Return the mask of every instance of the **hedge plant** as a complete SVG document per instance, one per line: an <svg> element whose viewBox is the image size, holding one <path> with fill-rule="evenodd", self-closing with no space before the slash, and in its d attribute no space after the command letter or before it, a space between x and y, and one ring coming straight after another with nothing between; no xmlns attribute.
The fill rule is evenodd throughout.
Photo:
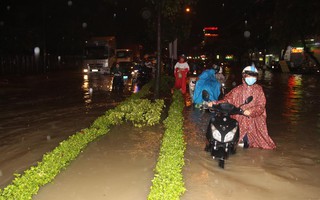
<svg viewBox="0 0 320 200"><path fill-rule="evenodd" d="M155 173L150 192L148 196L148 200L174 200L179 199L181 195L185 192L184 182L183 180L182 169L184 165L184 154L186 147L184 140L183 131L183 116L184 100L181 92L176 90L173 95L173 101L170 107L169 111L168 116L164 122L165 126L165 132L162 141L160 150L160 154L155 168Z"/></svg>
<svg viewBox="0 0 320 200"><path fill-rule="evenodd" d="M40 187L50 182L78 156L85 148L89 143L95 140L99 137L106 134L109 130L111 126L120 124L124 121L131 121L135 126L140 127L146 125L153 125L159 122L162 109L164 106L164 100L156 100L153 104L151 101L144 99L140 99L148 94L152 84L146 84L141 91L133 95L113 109L106 111L106 113L95 120L91 126L78 132L59 144L54 150L45 154L40 162L28 169L22 174L15 174L15 177L11 184L10 184L2 190L0 190L0 200L28 200L32 199L32 196L37 193Z"/></svg>

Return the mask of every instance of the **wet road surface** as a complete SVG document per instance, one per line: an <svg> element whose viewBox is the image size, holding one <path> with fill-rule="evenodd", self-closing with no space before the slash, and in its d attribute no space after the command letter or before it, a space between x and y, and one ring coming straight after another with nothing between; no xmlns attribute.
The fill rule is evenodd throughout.
<svg viewBox="0 0 320 200"><path fill-rule="evenodd" d="M256 149L240 150L228 159L224 170L219 168L217 162L212 159L208 153L204 152L205 131L211 114L194 109L190 106L185 109L185 131L187 144L186 159L184 174L187 191L181 199L219 199L223 200L234 199L276 199L293 200L308 199L312 200L320 199L320 144L320 80L318 76L306 75L273 74L266 72L261 77L260 83L263 85L267 99L267 108L269 133L277 145L277 149L272 151ZM40 159L43 153L55 147L59 142L82 128L87 127L95 118L114 105L126 95L110 97L110 79L98 77L89 81L81 75L75 77L65 84L60 85L67 77L58 75L48 81L46 77L35 83L32 79L12 86L0 95L4 97L1 101L1 108L5 115L1 115L0 150L0 165L2 169L1 184L5 185L11 177L13 171L22 170L33 164ZM85 152L54 180L54 184L49 184L41 189L35 199L146 199L153 176L153 170L157 157L163 127L158 126L150 128L136 129L129 125L114 127L108 135L89 145ZM90 96L89 88L93 88L93 92ZM234 77L230 76L229 85ZM49 94L46 90L53 88ZM31 93L31 98L26 94Z"/></svg>
<svg viewBox="0 0 320 200"><path fill-rule="evenodd" d="M147 127L141 129L131 127L133 126L128 124L115 127L109 132L107 136L93 143L64 171L56 177L53 183L47 185L41 189L38 194L34 196L33 200L55 200L62 199L85 200L93 199L96 200L115 199L119 200L134 199L147 199L152 180L154 175L153 170L155 166L159 151L160 141L162 136L160 133L164 131L161 126Z"/></svg>
<svg viewBox="0 0 320 200"><path fill-rule="evenodd" d="M0 184L1 188L8 184L13 177L13 173L19 173L33 165L42 158L43 153L51 150L59 144L59 142L80 130L89 126L97 117L102 115L106 110L116 105L130 94L129 88L123 93L118 94L111 91L112 76L94 75L90 76L75 72L65 72L25 77L20 77L2 78L0 82Z"/></svg>
<svg viewBox="0 0 320 200"><path fill-rule="evenodd" d="M211 158L209 153L204 152L205 140L205 132L210 118L210 114L188 107L185 111L186 118L185 125L185 131L187 143L186 160L186 165L184 169L184 174L187 190L185 194L181 199L185 200L190 199L209 199L213 200L250 199L264 199L268 200L273 199L293 200L308 199L312 200L320 199L320 146L320 131L319 127L320 123L320 110L319 106L320 98L320 80L318 76L279 74L274 75L267 73L262 76L261 83L264 87L267 100L268 127L270 136L273 138L277 145L277 150L243 149L238 148L238 152L227 160L226 165L224 170L220 169L217 162Z"/></svg>

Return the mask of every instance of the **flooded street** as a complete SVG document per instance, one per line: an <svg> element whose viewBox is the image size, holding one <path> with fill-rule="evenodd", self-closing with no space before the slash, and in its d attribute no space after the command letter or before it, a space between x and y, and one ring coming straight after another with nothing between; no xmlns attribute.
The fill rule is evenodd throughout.
<svg viewBox="0 0 320 200"><path fill-rule="evenodd" d="M187 138L186 165L184 169L184 174L187 191L181 199L211 199L215 200L242 199L281 199L285 200L300 199L320 199L320 149L319 145L320 141L320 110L319 106L320 98L320 81L317 76L303 75L275 74L266 73L261 78L261 83L264 87L267 100L268 127L270 136L273 138L277 145L277 149L272 151L256 149L247 149L245 150L238 148L238 152L227 160L225 170L220 169L217 162L211 158L210 154L204 151L205 141L205 132L210 118L210 114L194 109L190 107L186 109L185 133Z"/></svg>
<svg viewBox="0 0 320 200"><path fill-rule="evenodd" d="M123 200L130 199L147 199L152 180L154 175L153 170L158 157L160 142L162 135L158 133L165 131L159 126L140 128L134 128L128 124L115 127L104 137L98 141L91 143L88 147L68 168L55 178L54 182L40 189L39 194L34 196L33 200L55 200L62 199L85 200L94 199L92 200L115 199Z"/></svg>
<svg viewBox="0 0 320 200"><path fill-rule="evenodd" d="M243 199L269 199L298 200L303 199L320 200L320 170L320 80L318 76L308 75L273 74L266 72L260 77L267 100L268 127L270 135L277 144L277 150L240 149L226 161L225 170L220 169L217 162L204 150L205 142L205 132L211 115L189 106L185 109L185 131L187 146L185 157L186 164L183 170L187 190L181 199L185 200L204 199L220 200ZM1 189L9 183L14 172L21 172L41 159L42 155L57 146L59 142L83 128L88 127L93 120L131 94L128 87L122 95L111 92L111 78L107 76L83 76L83 73L71 73L45 75L1 82L0 119L0 183ZM74 199L74 200L101 199L147 199L163 131L163 126L135 128L128 123L121 126L113 127L107 135L89 145L87 149L65 170L55 178L53 183L44 186L34 198L41 200Z"/></svg>
<svg viewBox="0 0 320 200"><path fill-rule="evenodd" d="M0 176L0 184L1 188L8 184L13 177L13 173L19 173L39 161L44 153L53 149L64 139L80 130L89 126L97 117L102 115L106 110L116 105L130 94L129 89L122 94L114 94L111 90L112 78L109 76L98 75L90 76L75 72L65 72L63 73L56 73L26 77L16 77L1 79L0 88Z"/></svg>

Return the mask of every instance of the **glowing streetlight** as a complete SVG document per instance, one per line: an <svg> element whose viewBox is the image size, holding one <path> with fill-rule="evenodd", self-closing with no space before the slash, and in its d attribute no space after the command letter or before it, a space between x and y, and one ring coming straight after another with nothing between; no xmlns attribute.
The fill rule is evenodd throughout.
<svg viewBox="0 0 320 200"><path fill-rule="evenodd" d="M244 37L248 39L249 38L251 34L250 31L245 31L244 33Z"/></svg>
<svg viewBox="0 0 320 200"><path fill-rule="evenodd" d="M34 54L35 56L39 56L40 54L40 48L39 47L35 47L34 50Z"/></svg>
<svg viewBox="0 0 320 200"><path fill-rule="evenodd" d="M85 29L87 28L88 24L85 22L82 23L82 28Z"/></svg>
<svg viewBox="0 0 320 200"><path fill-rule="evenodd" d="M184 10L188 13L192 12L191 11L190 7L188 7Z"/></svg>

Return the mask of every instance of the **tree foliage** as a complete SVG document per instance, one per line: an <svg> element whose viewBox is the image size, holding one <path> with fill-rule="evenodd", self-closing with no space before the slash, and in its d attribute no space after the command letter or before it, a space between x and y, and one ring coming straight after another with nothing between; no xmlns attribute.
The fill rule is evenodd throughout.
<svg viewBox="0 0 320 200"><path fill-rule="evenodd" d="M257 49L262 50L266 49L267 51L277 49L278 53L282 49L299 41L305 46L305 39L312 37L319 37L320 27L320 1L282 0L245 0L243 1L235 2L231 5L226 5L226 10L232 11L228 13L229 18L222 19L223 25L220 29L223 29L222 37L226 50L234 48L236 52L247 49ZM246 30L250 31L250 37L246 39L243 36L243 32Z"/></svg>
<svg viewBox="0 0 320 200"><path fill-rule="evenodd" d="M156 18L156 14L160 6L162 20L162 41L167 43L172 41L177 38L182 41L189 39L192 22L190 18L191 13L186 13L185 11L186 7L195 5L198 0L145 0L149 6L152 13L154 13L153 17L149 21L149 33L150 39L155 39L156 31L156 25L157 21Z"/></svg>
<svg viewBox="0 0 320 200"><path fill-rule="evenodd" d="M302 39L301 37L313 36L319 33L320 29L320 11L319 13L320 5L320 1L310 1L304 2L306 1L292 0L277 0L275 3L275 8L273 20L274 24L274 37L285 42L289 43L295 40Z"/></svg>
<svg viewBox="0 0 320 200"><path fill-rule="evenodd" d="M274 27L272 36L275 40L282 48L286 48L290 44L297 43L295 42L300 41L304 47L305 52L315 61L319 67L319 62L313 55L310 51L306 44L306 39L313 37L319 37L320 25L320 1L310 1L288 0L275 0L275 7L273 19Z"/></svg>

